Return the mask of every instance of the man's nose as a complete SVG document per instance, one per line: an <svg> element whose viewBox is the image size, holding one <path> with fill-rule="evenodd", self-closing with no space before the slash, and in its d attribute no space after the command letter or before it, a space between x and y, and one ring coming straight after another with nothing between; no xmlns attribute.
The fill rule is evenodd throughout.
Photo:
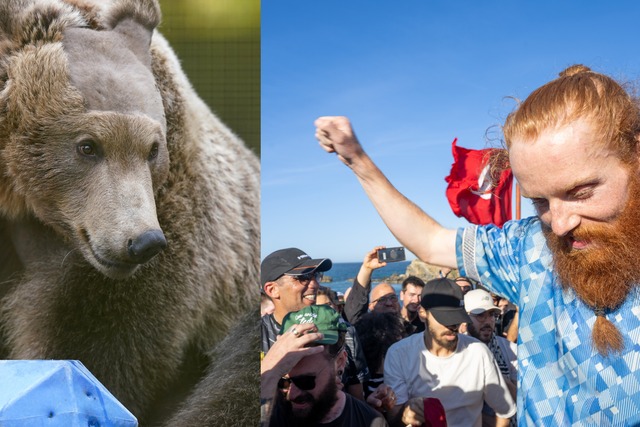
<svg viewBox="0 0 640 427"><path fill-rule="evenodd" d="M297 388L293 382L291 382L288 392L287 396L290 401L295 399L302 394L301 390Z"/></svg>
<svg viewBox="0 0 640 427"><path fill-rule="evenodd" d="M313 277L313 278L309 283L308 287L314 289L319 289L320 287L320 285L316 277Z"/></svg>
<svg viewBox="0 0 640 427"><path fill-rule="evenodd" d="M580 224L581 218L574 210L567 206L566 202L559 200L555 201L551 201L550 206L549 213L551 217L550 219L550 223L553 233L559 236L564 236L576 228Z"/></svg>

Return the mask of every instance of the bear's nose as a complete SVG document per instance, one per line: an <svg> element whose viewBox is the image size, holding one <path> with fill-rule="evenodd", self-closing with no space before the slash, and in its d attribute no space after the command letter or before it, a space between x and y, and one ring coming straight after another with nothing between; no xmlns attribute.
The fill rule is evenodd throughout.
<svg viewBox="0 0 640 427"><path fill-rule="evenodd" d="M167 243L163 233L161 230L152 230L143 233L134 239L129 239L128 244L128 254L130 259L134 262L141 264L146 262L152 258L167 247Z"/></svg>

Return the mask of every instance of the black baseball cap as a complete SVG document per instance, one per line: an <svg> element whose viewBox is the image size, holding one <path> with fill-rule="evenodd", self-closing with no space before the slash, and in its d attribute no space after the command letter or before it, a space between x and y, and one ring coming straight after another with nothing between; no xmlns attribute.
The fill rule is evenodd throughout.
<svg viewBox="0 0 640 427"><path fill-rule="evenodd" d="M464 294L458 285L452 280L445 278L439 278L427 282L422 290L421 299L421 304L425 309L429 310L438 323L444 326L450 326L463 323L470 323L472 322L465 309L464 304Z"/></svg>
<svg viewBox="0 0 640 427"><path fill-rule="evenodd" d="M331 269L332 263L330 259L311 259L311 257L301 250L296 248L288 248L273 252L262 261L261 268L261 286L264 286L268 282L274 281L284 274L293 275L302 275L317 271L323 272Z"/></svg>

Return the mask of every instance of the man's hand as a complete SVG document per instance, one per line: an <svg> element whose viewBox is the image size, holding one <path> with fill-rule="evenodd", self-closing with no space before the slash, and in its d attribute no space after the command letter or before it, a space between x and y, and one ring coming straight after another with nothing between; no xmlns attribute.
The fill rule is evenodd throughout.
<svg viewBox="0 0 640 427"><path fill-rule="evenodd" d="M396 402L396 398L395 394L391 388L383 383L378 386L374 392L369 395L366 401L369 405L381 412L391 409L395 406Z"/></svg>
<svg viewBox="0 0 640 427"><path fill-rule="evenodd" d="M369 290L370 283L373 270L386 266L387 262L379 262L378 258L377 251L386 247L384 246L376 246L372 251L368 252L365 256L364 261L358 273L357 277L358 283L366 289Z"/></svg>
<svg viewBox="0 0 640 427"><path fill-rule="evenodd" d="M314 122L316 129L315 137L320 141L320 146L329 153L337 153L339 159L346 165L351 167L352 163L365 153L364 152L354 133L350 123L346 117L326 116L318 119Z"/></svg>
<svg viewBox="0 0 640 427"><path fill-rule="evenodd" d="M329 153L336 153L341 161L351 168L376 209L391 232L402 245L425 262L444 267L457 268L455 241L456 243L457 230L445 229L413 203L405 197L395 188L367 155L358 141L348 119L344 117L327 116L315 120L316 137L320 142L320 146Z"/></svg>
<svg viewBox="0 0 640 427"><path fill-rule="evenodd" d="M273 407L273 402L279 380L285 375L304 357L325 351L323 345L306 348L304 346L309 343L324 337L322 333L317 333L318 330L315 324L309 322L308 324L296 325L290 328L283 334L279 336L274 344L261 362L261 423L267 423L271 416L271 412Z"/></svg>
<svg viewBox="0 0 640 427"><path fill-rule="evenodd" d="M385 262L380 262L378 256L378 251L387 248L384 246L377 246L371 251L365 255L364 261L362 266L367 269L374 270L385 266L388 264Z"/></svg>
<svg viewBox="0 0 640 427"><path fill-rule="evenodd" d="M267 396L271 396L275 391L277 383L281 377L285 375L304 357L322 352L325 346L319 346L304 348L305 345L318 339L322 339L324 335L317 332L317 327L312 322L307 324L295 325L278 337L276 342L265 356L261 363L261 379L263 392L268 390Z"/></svg>
<svg viewBox="0 0 640 427"><path fill-rule="evenodd" d="M458 333L465 334L466 334L467 330L468 330L467 325L467 323L463 323L459 325L458 329Z"/></svg>
<svg viewBox="0 0 640 427"><path fill-rule="evenodd" d="M424 405L423 398L417 397L419 398L413 398L406 402L404 410L402 417L402 422L406 425L418 426L423 424L425 422L424 413Z"/></svg>

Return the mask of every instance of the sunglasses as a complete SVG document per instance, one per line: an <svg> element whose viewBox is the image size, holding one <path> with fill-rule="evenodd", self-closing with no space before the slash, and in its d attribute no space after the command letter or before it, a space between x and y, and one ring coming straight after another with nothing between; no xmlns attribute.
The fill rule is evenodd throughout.
<svg viewBox="0 0 640 427"><path fill-rule="evenodd" d="M345 346L342 346L330 361L315 375L304 375L293 377L283 377L279 380L278 384L278 388L284 390L288 390L292 382L298 389L305 391L311 390L315 388L316 384L315 382L316 378L335 358L337 356L341 353Z"/></svg>
<svg viewBox="0 0 640 427"><path fill-rule="evenodd" d="M376 300L372 301L372 304L375 304L379 302L384 304L385 303L388 301L394 303L398 301L398 299L397 295L387 295L389 296L384 296Z"/></svg>
<svg viewBox="0 0 640 427"><path fill-rule="evenodd" d="M301 285L305 286L308 285L314 278L318 283L322 280L323 276L323 272L312 272L312 273L301 275L288 275L298 281Z"/></svg>

